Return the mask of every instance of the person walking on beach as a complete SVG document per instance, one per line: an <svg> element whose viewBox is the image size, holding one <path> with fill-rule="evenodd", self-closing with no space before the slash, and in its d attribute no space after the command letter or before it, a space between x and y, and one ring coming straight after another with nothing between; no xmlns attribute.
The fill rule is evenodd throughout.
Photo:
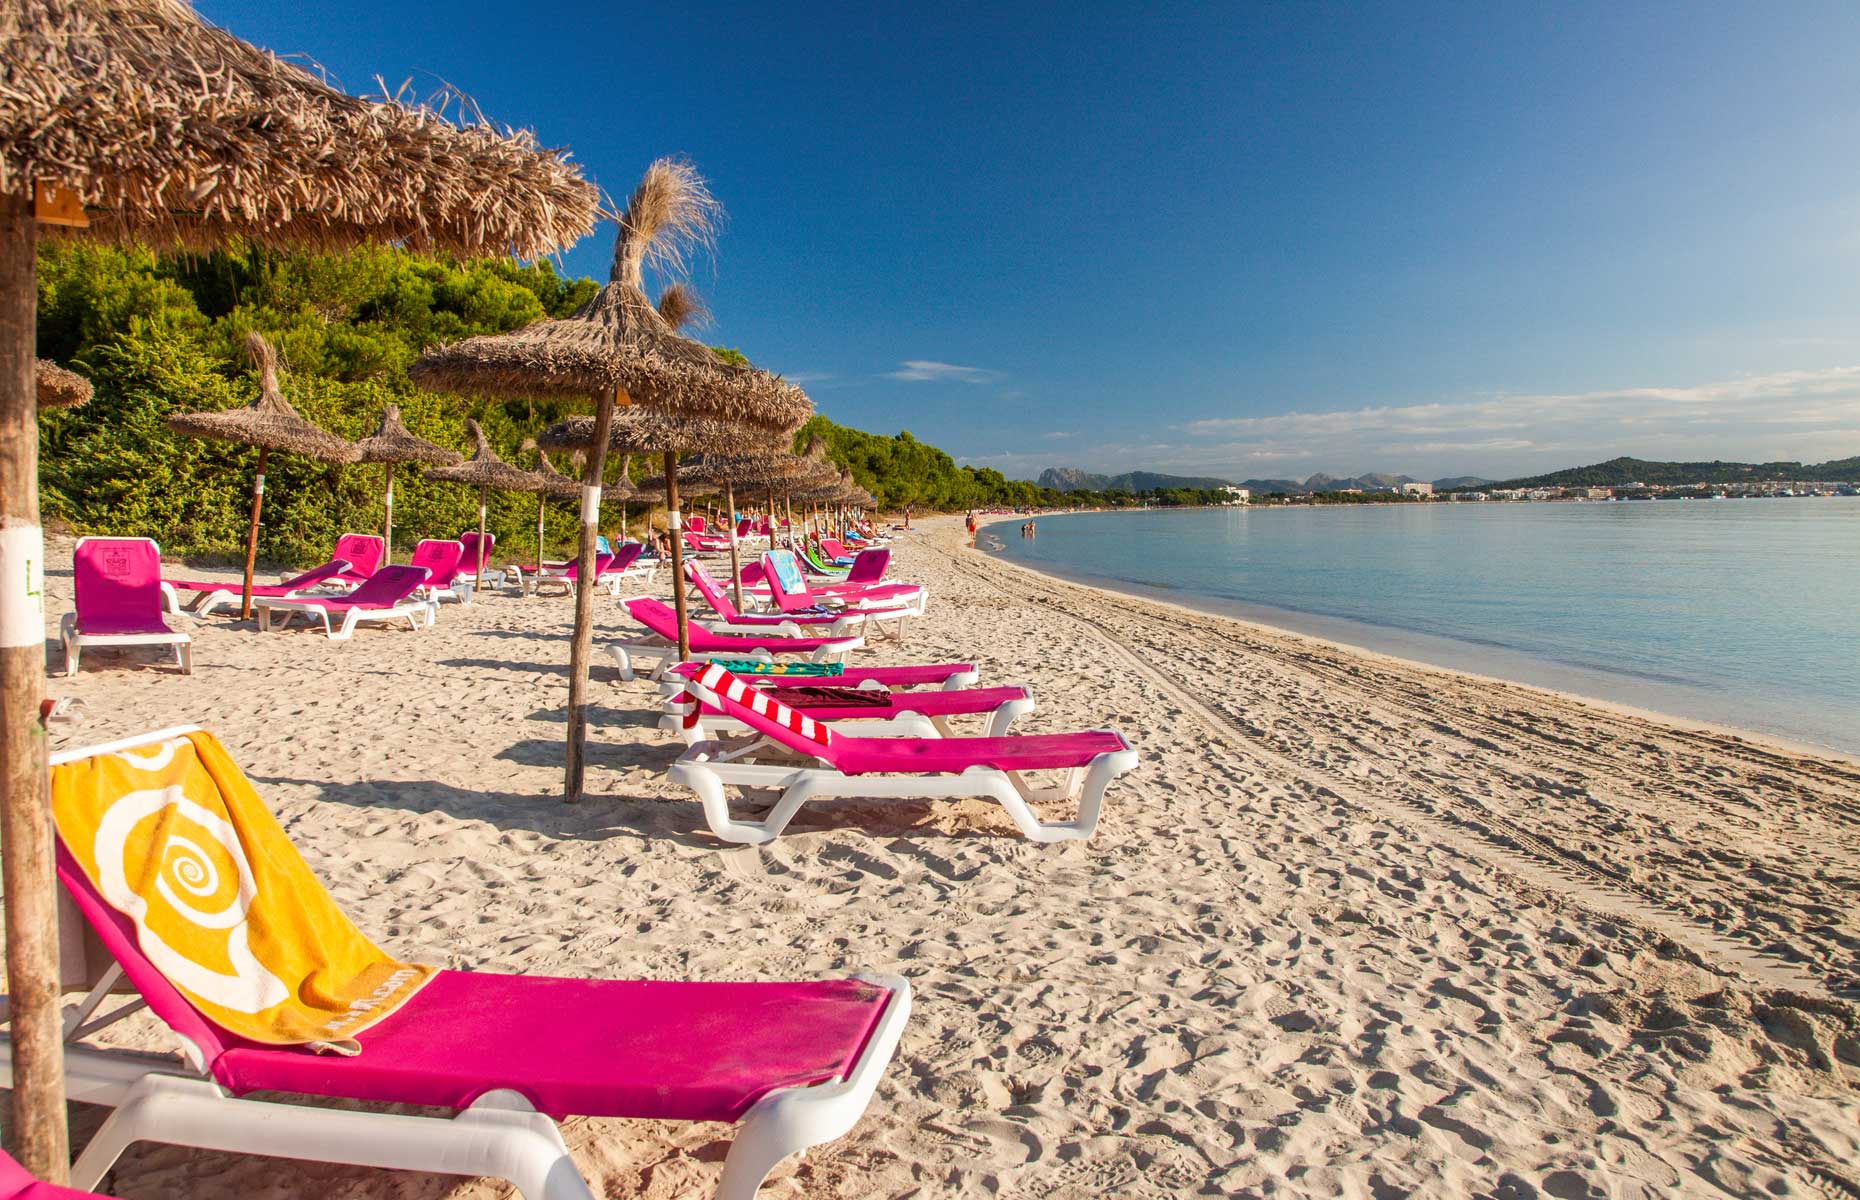
<svg viewBox="0 0 1860 1200"><path fill-rule="evenodd" d="M913 513L913 505L907 503L904 514L904 524L903 528L907 530L911 529L911 521Z"/></svg>

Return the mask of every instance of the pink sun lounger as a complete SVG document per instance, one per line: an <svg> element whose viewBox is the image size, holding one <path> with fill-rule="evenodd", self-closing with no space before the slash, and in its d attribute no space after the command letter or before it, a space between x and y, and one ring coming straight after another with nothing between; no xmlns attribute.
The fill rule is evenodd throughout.
<svg viewBox="0 0 1860 1200"><path fill-rule="evenodd" d="M446 598L462 599L455 589L460 580L468 578L464 561L465 545L459 540L435 539L423 539L417 545L406 566L424 568L427 573L425 581L415 589L415 596L436 603Z"/></svg>
<svg viewBox="0 0 1860 1200"><path fill-rule="evenodd" d="M869 626L873 632L883 633L883 622L892 621L900 641L903 619L921 614L918 609L902 606L831 609L819 612L769 613L743 613L736 609L726 590L708 572L702 563L690 560L685 564L687 577L701 597L716 615L710 619L701 619L700 623L714 632L726 634L760 633L793 637L814 636L842 637L853 636Z"/></svg>
<svg viewBox="0 0 1860 1200"><path fill-rule="evenodd" d="M340 559L350 564L348 569L335 578L335 582L352 587L363 583L379 569L385 559L386 545L381 535L346 533L339 537L330 557L332 561Z"/></svg>
<svg viewBox="0 0 1860 1200"><path fill-rule="evenodd" d="M416 598L415 594L428 579L426 568L410 565L395 565L380 568L369 580L345 596L262 597L254 600L262 631L284 630L297 615L303 615L307 621L320 620L329 641L349 641L360 622L392 622L405 619L415 631L434 624L437 602Z"/></svg>
<svg viewBox="0 0 1860 1200"><path fill-rule="evenodd" d="M812 662L842 661L846 654L865 645L862 637L787 637L776 634L720 634L693 622L687 632L691 654L766 658L780 654L804 655ZM636 597L622 601L629 614L649 631L645 636L606 645L625 682L636 678L635 660L643 657L656 660L647 675L657 680L677 658L677 626L675 609L663 602L647 597Z"/></svg>
<svg viewBox="0 0 1860 1200"><path fill-rule="evenodd" d="M240 585L221 581L188 581L163 579L162 586L170 613L179 613L182 608L177 592L191 591L196 593L191 610L193 617L204 618L219 608L238 605L240 598ZM332 582L349 569L350 563L339 559L325 563L275 585L253 585L252 596L285 597Z"/></svg>
<svg viewBox="0 0 1860 1200"><path fill-rule="evenodd" d="M77 674L82 649L87 646L137 646L152 645L172 647L180 672L191 675L191 640L188 634L169 629L165 618L159 546L149 538L87 537L78 540L74 553L75 612L64 614L60 628L67 677Z"/></svg>
<svg viewBox="0 0 1860 1200"><path fill-rule="evenodd" d="M624 542L611 554L596 554L595 586L605 588L610 595L617 596L623 580L640 573L640 560L645 548L640 542ZM580 574L580 559L576 558L559 568L547 568L535 572L533 578L533 593L540 595L546 587L563 595L573 594ZM650 565L644 568L644 574L649 578L653 570Z"/></svg>
<svg viewBox="0 0 1860 1200"><path fill-rule="evenodd" d="M907 798L991 797L999 802L1025 837L1042 843L1085 839L1095 830L1107 785L1139 764L1137 755L1115 731L991 737L873 737L844 734L781 702L776 693L753 687L714 663L682 663L671 668L701 704L710 705L760 735L767 754L709 741L689 747L669 769L669 777L695 792L712 832L727 843L764 844L779 836L804 803L816 797ZM731 818L726 791L728 787L776 789L782 794L762 821L742 821ZM1078 815L1069 822L1040 822L1031 805L1047 800L1076 805ZM1038 790L1023 777L1028 771L1065 771L1063 788Z"/></svg>
<svg viewBox="0 0 1860 1200"><path fill-rule="evenodd" d="M825 583L815 582L806 584L807 590L817 598L833 601L861 595L880 585L914 591L920 590L916 585L883 583L889 566L890 552L888 547L860 552L843 581ZM766 596L770 593L769 571L766 563L760 561L744 566L742 577L745 587Z"/></svg>
<svg viewBox="0 0 1860 1200"><path fill-rule="evenodd" d="M781 613L796 614L825 609L867 610L882 609L884 617L891 622L893 635L901 642L905 618L923 616L927 602L927 589L919 585L881 584L827 594L814 592L799 569L784 570L782 555L789 564L795 560L787 551L763 554L764 575L772 598Z"/></svg>
<svg viewBox="0 0 1860 1200"><path fill-rule="evenodd" d="M39 1180L4 1152L0 1152L0 1200L109 1200L98 1193L53 1185Z"/></svg>
<svg viewBox="0 0 1860 1200"><path fill-rule="evenodd" d="M443 970L393 1014L359 1034L360 1053L348 1056L246 1042L208 1021L139 948L135 925L99 893L60 843L58 873L80 928L89 927L113 962L77 1011L85 1036L147 1005L183 1042L184 1062L67 1043L66 1068L70 1098L114 1108L74 1166L73 1180L92 1187L130 1144L143 1140L305 1160L505 1179L527 1200L594 1200L554 1123L567 1116L739 1123L715 1193L719 1200L751 1200L768 1171L789 1155L845 1134L863 1114L896 1048L911 1007L905 980L871 976L803 982L676 982L574 979ZM252 1092L283 1093L341 1101L453 1109L451 1119L245 1098ZM171 739L189 729L171 729L52 757L53 766ZM90 1015L125 978L141 998L95 1020ZM11 1053L0 1054L0 1086L11 1086Z"/></svg>
<svg viewBox="0 0 1860 1200"><path fill-rule="evenodd" d="M468 531L460 534L457 540L462 548L458 579L471 581L474 585L481 576L486 587L501 587L504 582L504 571L493 569L490 564L491 556L496 543L496 535L488 532L484 534L481 542L480 535L475 531ZM455 597L463 601L469 599L469 593L461 592ZM479 567L481 557L483 561L481 573Z"/></svg>

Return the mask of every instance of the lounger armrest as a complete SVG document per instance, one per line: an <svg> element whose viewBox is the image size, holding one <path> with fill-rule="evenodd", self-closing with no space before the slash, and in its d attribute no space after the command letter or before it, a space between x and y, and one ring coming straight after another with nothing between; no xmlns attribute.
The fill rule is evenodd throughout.
<svg viewBox="0 0 1860 1200"><path fill-rule="evenodd" d="M912 1007L911 989L905 978L889 975L862 975L858 978L890 991L889 1001L852 1067L843 1079L808 1087L779 1089L764 1096L746 1114L726 1161L716 1200L751 1200L770 1168L794 1152L841 1137L855 1126L867 1108L895 1053Z"/></svg>

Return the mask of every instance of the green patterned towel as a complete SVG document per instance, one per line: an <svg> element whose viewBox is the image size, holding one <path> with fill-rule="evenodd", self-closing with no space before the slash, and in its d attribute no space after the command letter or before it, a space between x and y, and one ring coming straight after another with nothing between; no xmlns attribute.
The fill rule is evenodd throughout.
<svg viewBox="0 0 1860 1200"><path fill-rule="evenodd" d="M732 659L712 656L709 661L736 675L751 676L832 677L843 675L845 665L838 663L773 662L756 659Z"/></svg>

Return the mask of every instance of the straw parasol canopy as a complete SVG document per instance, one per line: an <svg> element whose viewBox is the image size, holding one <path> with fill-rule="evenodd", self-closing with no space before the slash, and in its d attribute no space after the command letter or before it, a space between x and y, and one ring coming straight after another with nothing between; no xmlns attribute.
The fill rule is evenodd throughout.
<svg viewBox="0 0 1860 1200"><path fill-rule="evenodd" d="M394 467L397 463L414 462L452 465L462 461L458 452L415 436L404 424L398 405L389 404L385 407L380 425L374 434L355 443L359 463L384 463L384 561L391 561L392 548Z"/></svg>
<svg viewBox="0 0 1860 1200"><path fill-rule="evenodd" d="M474 441L474 451L469 459L456 465L430 468L423 473L428 480L459 483L481 488L496 488L500 490L521 491L535 490L530 477L531 473L506 463L497 456L478 423L469 417L465 423L467 431Z"/></svg>
<svg viewBox="0 0 1860 1200"><path fill-rule="evenodd" d="M783 431L767 431L735 425L712 417L691 417L640 407L616 410L611 419L608 441L608 450L642 454L689 453L708 450L741 451L774 447L784 440ZM536 436L538 444L546 449L587 452L593 448L596 417L581 415L557 420Z"/></svg>
<svg viewBox="0 0 1860 1200"><path fill-rule="evenodd" d="M91 382L77 373L44 359L35 359L35 370L37 393L37 406L40 411L81 406L91 398L94 390Z"/></svg>
<svg viewBox="0 0 1860 1200"><path fill-rule="evenodd" d="M22 191L32 183L68 188L82 203L90 236L106 240L209 246L232 234L290 246L336 250L363 243L396 243L412 249L539 256L571 243L593 226L598 196L563 152L540 149L531 133L493 127L462 97L445 95L437 107L347 96L312 74L203 21L184 0L29 0L0 12L0 43L8 48L0 67L0 191ZM454 105L464 124L448 121L444 109Z"/></svg>
<svg viewBox="0 0 1860 1200"><path fill-rule="evenodd" d="M416 462L455 466L463 460L458 452L415 436L405 425L398 405L390 404L385 407L380 425L375 433L354 443L358 462L389 464Z"/></svg>
<svg viewBox="0 0 1860 1200"><path fill-rule="evenodd" d="M426 388L500 396L602 396L623 393L633 405L777 432L795 430L811 415L812 405L800 389L767 372L723 362L706 344L682 336L644 293L644 266L679 270L691 250L712 244L722 209L690 163L662 158L651 165L622 215L608 284L582 308L565 318L540 321L515 332L471 338L425 353L410 371L415 381ZM672 316L689 320L683 289Z"/></svg>
<svg viewBox="0 0 1860 1200"><path fill-rule="evenodd" d="M259 373L260 392L250 405L222 411L178 413L170 416L167 423L173 431L189 436L253 446L264 452L278 450L340 465L358 461L355 445L303 419L281 394L278 373L278 359L275 349L260 333L248 333L244 347L247 358Z"/></svg>
<svg viewBox="0 0 1860 1200"><path fill-rule="evenodd" d="M171 414L167 423L174 432L201 438L258 447L247 542L240 612L242 619L251 616L250 600L264 492L265 471L270 453L277 450L335 464L353 463L357 457L354 445L300 417L281 393L275 347L255 331L247 334L244 353L259 372L259 394L251 404L228 410Z"/></svg>
<svg viewBox="0 0 1860 1200"><path fill-rule="evenodd" d="M359 100L201 20L183 0L30 0L0 4L0 298L0 522L16 541L39 539L34 377L37 242L43 234L206 248L235 235L271 246L336 250L367 242L460 253L541 255L570 244L592 226L599 195L561 153L539 149L532 135L493 127L460 98L457 108L471 123L452 124L440 108ZM11 1014L13 1149L29 1172L56 1185L68 1179L69 1162L57 978L53 834L45 797L45 739L36 719L43 690L44 656L37 644L0 646L0 762L8 763L0 812ZM33 565L19 575L23 586L0 597L9 621L33 628L44 616ZM29 565L44 559L36 547L23 549Z"/></svg>

